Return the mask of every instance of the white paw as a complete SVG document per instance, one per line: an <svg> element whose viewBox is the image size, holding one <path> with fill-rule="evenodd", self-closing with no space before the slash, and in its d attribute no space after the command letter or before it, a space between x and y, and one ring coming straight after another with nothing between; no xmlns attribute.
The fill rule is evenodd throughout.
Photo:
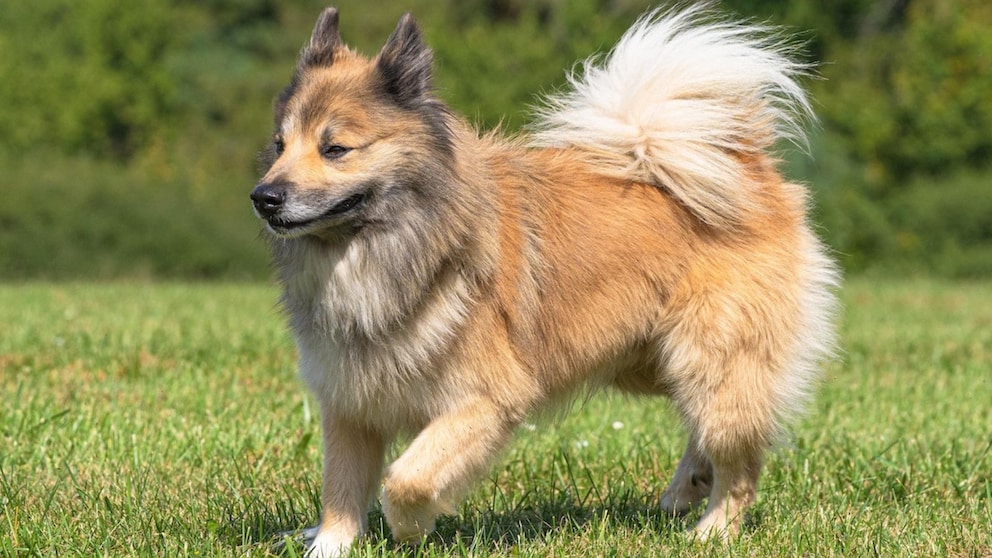
<svg viewBox="0 0 992 558"><path fill-rule="evenodd" d="M319 533L319 531L307 547L305 554L306 558L337 558L346 555L354 540L352 537L345 537L332 532Z"/></svg>
<svg viewBox="0 0 992 558"><path fill-rule="evenodd" d="M710 512L705 514L695 526L691 532L695 539L701 542L716 541L728 541L735 535L735 524L728 521L724 514Z"/></svg>

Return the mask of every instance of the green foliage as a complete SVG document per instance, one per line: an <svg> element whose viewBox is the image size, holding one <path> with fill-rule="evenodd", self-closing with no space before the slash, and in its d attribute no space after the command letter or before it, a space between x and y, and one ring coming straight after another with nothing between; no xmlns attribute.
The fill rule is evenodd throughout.
<svg viewBox="0 0 992 558"><path fill-rule="evenodd" d="M217 193L196 194L182 180L153 178L137 169L123 169L112 163L83 158L44 159L33 155L25 159L0 158L7 184L17 185L17 196L0 205L0 269L7 279L45 278L52 279L107 278L124 276L163 277L265 277L268 268L265 245L258 233L259 228L251 212L225 207Z"/></svg>
<svg viewBox="0 0 992 558"><path fill-rule="evenodd" d="M608 51L623 32L650 5L646 2L591 0L584 2L523 2L503 1L479 2L485 6L482 10L470 2L451 1L451 13L443 17L431 17L429 42L436 55L439 91L454 107L484 128L502 127L512 133L527 124L530 110L540 101L540 94L564 86L567 72L578 69L577 63L591 55ZM451 33L452 27L458 28L458 33Z"/></svg>
<svg viewBox="0 0 992 558"><path fill-rule="evenodd" d="M842 136L851 156L865 167L864 181L882 198L901 186L904 181L916 175L941 176L953 169L985 166L992 152L992 70L986 61L992 58L992 36L988 32L992 19L992 5L980 0L915 0L898 16L902 19L888 28L864 30L856 40L835 45L834 55L848 63L843 66L835 65L828 70L831 82L820 87L821 92L829 91L831 103L824 105L823 117Z"/></svg>
<svg viewBox="0 0 992 558"><path fill-rule="evenodd" d="M48 0L33 3L7 2L0 16L5 55L0 58L0 74L11 87L4 87L0 96L0 126L11 131L0 140L10 146L21 148L42 143L73 153L80 152L119 157L130 156L153 141L155 135L169 130L170 121L178 116L178 91L165 66L166 59L184 47L175 31L179 26L178 18L165 2L150 0L126 2L118 0L92 0L84 3L60 0Z"/></svg>
<svg viewBox="0 0 992 558"><path fill-rule="evenodd" d="M845 360L832 364L808 414L792 431L791 439L769 457L744 535L730 547L694 543L683 531L699 514L676 520L658 512L658 501L686 442L675 413L665 399L595 396L555 422L521 428L511 446L453 516L439 520L438 532L415 551L392 544L378 508L373 511L361 556L389 557L712 556L862 556L868 548L876 556L987 556L992 549L992 425L990 368L992 357L992 283L877 281L853 280L842 297L849 311L841 331ZM272 552L281 532L317 523L321 458L317 409L294 374L296 354L283 321L274 307L276 288L262 284L43 284L0 285L0 556L300 556L299 547Z"/></svg>
<svg viewBox="0 0 992 558"><path fill-rule="evenodd" d="M992 277L992 180L992 173L980 173L964 171L938 178L920 177L907 184L893 199L893 212L899 246L899 254L905 261L921 261L929 270L953 276L970 277Z"/></svg>
<svg viewBox="0 0 992 558"><path fill-rule="evenodd" d="M163 274L167 276L264 274L246 195L255 180L255 155L271 131L271 100L288 81L295 58L325 0L208 0L86 1L5 2L0 15L0 159L5 171L5 202L0 208L0 277L53 277ZM911 0L904 2L837 0L828 11L812 0L725 0L720 7L741 16L783 25L807 42L809 61L818 62L822 79L809 82L823 126L815 133L811 159L790 155L790 176L813 186L823 233L848 268L965 275L986 274L988 237L977 211L988 197L982 186L992 182L992 68L992 6L981 0ZM654 5L648 0L466 0L387 2L370 9L366 0L339 0L345 42L374 55L404 10L414 12L435 52L437 91L453 108L484 128L501 126L512 134L525 125L539 94L564 85L566 73L589 54L605 52L637 16ZM59 220L42 227L36 223L45 216Z"/></svg>

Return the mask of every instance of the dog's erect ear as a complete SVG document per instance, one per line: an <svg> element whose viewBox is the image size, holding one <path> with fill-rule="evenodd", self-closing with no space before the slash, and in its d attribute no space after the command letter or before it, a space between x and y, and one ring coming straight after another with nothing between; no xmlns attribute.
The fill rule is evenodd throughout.
<svg viewBox="0 0 992 558"><path fill-rule="evenodd" d="M403 106L428 94L431 90L432 64L431 52L424 43L420 29L411 15L407 13L400 20L396 28L382 49L377 60L377 68L382 78L385 90Z"/></svg>
<svg viewBox="0 0 992 558"><path fill-rule="evenodd" d="M309 44L301 52L299 63L300 68L315 66L327 66L333 63L335 51L342 45L339 33L339 17L338 10L332 6L323 10L316 23L311 36Z"/></svg>

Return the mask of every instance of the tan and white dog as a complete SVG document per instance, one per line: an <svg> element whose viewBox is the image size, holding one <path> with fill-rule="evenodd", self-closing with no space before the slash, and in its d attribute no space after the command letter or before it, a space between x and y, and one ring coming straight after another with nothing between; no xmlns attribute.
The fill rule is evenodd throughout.
<svg viewBox="0 0 992 558"><path fill-rule="evenodd" d="M433 95L431 56L412 17L405 15L379 54L370 60L347 48L339 39L337 10L329 8L321 14L291 82L275 103L275 137L266 155L268 170L251 195L256 212L266 225L284 292L281 300L299 347L301 375L320 402L324 443L323 512L310 551L315 556L341 555L365 529L369 506L382 487L382 508L394 539L407 542L426 535L487 470L525 416L592 387L669 396L689 431L689 444L660 503L666 513L680 513L709 498L696 532L701 536L737 533L744 509L753 502L764 453L805 399L835 341L832 323L838 272L808 223L808 191L780 176L770 150L779 138L798 139L810 106L795 78L805 71L768 29L721 20L702 7L647 14L628 31L608 56L587 62L568 92L550 98L527 137L507 140L494 133L480 135ZM386 467L386 446L403 432L412 436L410 445Z"/></svg>

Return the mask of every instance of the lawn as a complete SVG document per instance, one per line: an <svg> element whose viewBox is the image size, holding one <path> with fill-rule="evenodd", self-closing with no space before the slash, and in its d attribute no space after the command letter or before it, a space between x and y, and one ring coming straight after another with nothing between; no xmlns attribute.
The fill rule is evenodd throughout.
<svg viewBox="0 0 992 558"><path fill-rule="evenodd" d="M684 435L666 402L599 395L577 405L563 418L526 425L487 479L479 484L456 516L440 520L437 533L415 550L392 545L378 509L372 511L370 532L355 555L386 556L972 556L992 556L992 282L967 282L852 280L843 291L842 359L828 367L816 400L788 440L771 455L744 536L729 546L693 543L682 533L691 521L666 518L655 507L684 445ZM0 556L38 556L299 556L300 548L290 543L278 551L279 532L314 524L318 514L320 446L314 407L295 376L294 348L275 305L276 288L257 284L27 284L0 287Z"/></svg>

